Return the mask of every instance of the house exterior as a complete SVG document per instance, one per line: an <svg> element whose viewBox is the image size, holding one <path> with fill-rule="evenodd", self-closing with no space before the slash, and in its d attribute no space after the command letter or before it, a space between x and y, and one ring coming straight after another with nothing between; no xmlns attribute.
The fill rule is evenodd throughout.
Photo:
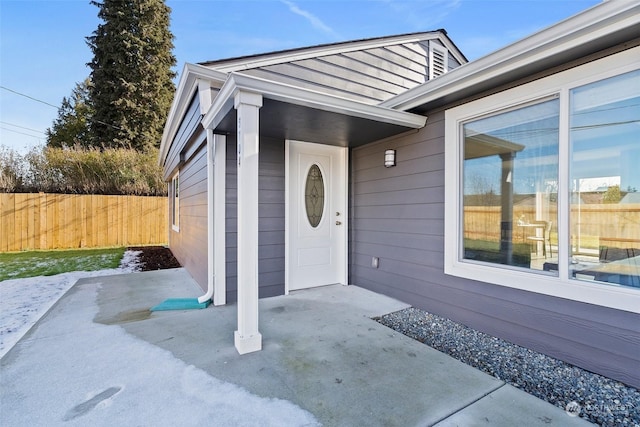
<svg viewBox="0 0 640 427"><path fill-rule="evenodd" d="M412 305L637 387L640 383L640 250L640 205L632 203L595 205L582 202L581 191L598 180L618 180L621 189L640 188L638 130L640 91L640 5L623 1L608 1L469 64L443 30L329 45L185 66L163 137L160 160L170 189L171 215L170 248L203 289L202 300L212 299L215 305L238 301L238 321L234 344L241 354L261 349L257 298L333 283L353 284L403 300Z"/></svg>

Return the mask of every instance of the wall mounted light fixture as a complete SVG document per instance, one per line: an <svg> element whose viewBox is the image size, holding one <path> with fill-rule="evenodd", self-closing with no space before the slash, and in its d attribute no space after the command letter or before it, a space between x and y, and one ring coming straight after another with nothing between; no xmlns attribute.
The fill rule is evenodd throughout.
<svg viewBox="0 0 640 427"><path fill-rule="evenodd" d="M396 165L396 161L395 157L396 153L396 150L390 149L389 149L385 151L385 153L384 166L388 168L392 167Z"/></svg>

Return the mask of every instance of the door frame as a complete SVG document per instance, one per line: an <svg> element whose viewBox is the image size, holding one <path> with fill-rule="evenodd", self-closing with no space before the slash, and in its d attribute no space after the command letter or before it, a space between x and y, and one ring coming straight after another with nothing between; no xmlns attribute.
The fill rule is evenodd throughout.
<svg viewBox="0 0 640 427"><path fill-rule="evenodd" d="M290 219L289 210L291 201L290 186L290 144L323 145L331 145L329 144L320 144L303 141L286 139L285 142L285 295L290 294L290 249L289 245L290 231ZM340 227L343 233L344 249L343 271L339 274L342 280L342 285L348 285L348 261L349 253L348 249L349 238L349 206L348 202L349 198L349 177L348 173L349 155L349 151L347 147L334 146L343 150L343 164L339 166L343 169L344 177L344 214L342 217L342 223L343 227Z"/></svg>

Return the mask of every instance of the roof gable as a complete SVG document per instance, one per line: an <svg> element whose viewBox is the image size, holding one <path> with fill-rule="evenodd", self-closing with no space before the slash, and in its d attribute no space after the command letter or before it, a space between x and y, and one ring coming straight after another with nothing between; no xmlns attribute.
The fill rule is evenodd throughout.
<svg viewBox="0 0 640 427"><path fill-rule="evenodd" d="M440 52L445 52L445 72L467 62L466 59L449 38L443 30L430 32L418 33L325 45L203 63L208 68L221 72L239 72L247 75L346 98L373 105L380 103L427 81L432 70L430 58L434 49Z"/></svg>
<svg viewBox="0 0 640 427"><path fill-rule="evenodd" d="M189 106L195 95L199 95L201 115L205 115L220 98L220 92L224 86L238 88L229 82L244 82L247 90L257 91L269 99L298 106L301 111L315 110L345 116L345 131L341 137L333 136L337 142L347 144L356 141L347 128L353 125L350 118L389 125L398 129L410 129L424 126L425 118L406 113L400 116L400 124L394 122L392 109L377 107L381 102L420 84L429 77L429 58L434 48L446 53L446 60L439 56L439 68L446 62L447 71L468 61L449 38L444 30L417 33L317 46L196 64L185 64L168 117L161 142L159 162L163 163ZM220 123L228 118L228 106L218 108ZM378 129L368 125L359 129L365 128Z"/></svg>

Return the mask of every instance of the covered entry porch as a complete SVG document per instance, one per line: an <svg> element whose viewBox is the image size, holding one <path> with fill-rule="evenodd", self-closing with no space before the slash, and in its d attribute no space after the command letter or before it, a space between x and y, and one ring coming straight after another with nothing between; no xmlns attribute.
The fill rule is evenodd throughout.
<svg viewBox="0 0 640 427"><path fill-rule="evenodd" d="M258 326L259 254L258 247L259 225L259 164L261 140L294 141L342 147L344 152L343 167L344 209L333 209L340 218L334 222L343 226L344 239L343 264L347 264L346 240L348 223L347 200L348 148L357 146L423 127L426 122L426 117L363 103L237 73L220 73L207 68L190 64L186 68L187 76L184 82L193 86L193 92L179 89L178 93L198 93L201 116L201 125L206 131L207 140L208 232L208 257L209 267L207 292L199 300L212 299L214 305L225 305L226 281L225 265L227 249L224 237L225 227L226 149L235 148L237 181L237 281L238 325L235 334L235 347L241 355L262 349L262 337ZM285 277L290 278L289 250L285 249ZM287 204L294 201L287 188L285 195ZM235 139L236 147L227 146L227 138ZM325 179L335 177L335 173L325 171ZM342 281L346 284L346 266ZM293 179L286 176L287 184Z"/></svg>

